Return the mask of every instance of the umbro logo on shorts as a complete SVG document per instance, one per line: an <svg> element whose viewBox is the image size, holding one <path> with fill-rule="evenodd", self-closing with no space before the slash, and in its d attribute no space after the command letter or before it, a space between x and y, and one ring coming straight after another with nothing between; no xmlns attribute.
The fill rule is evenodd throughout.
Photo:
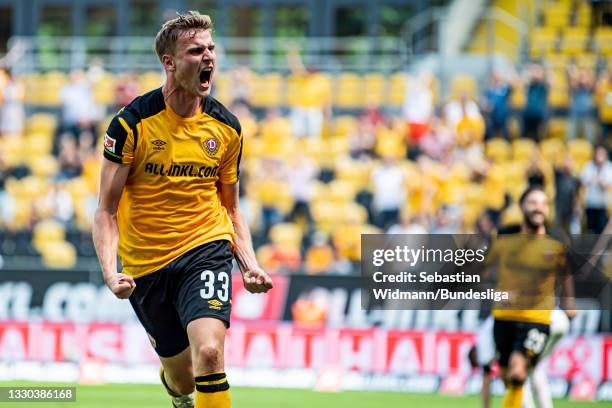
<svg viewBox="0 0 612 408"><path fill-rule="evenodd" d="M208 300L209 307L212 309L217 310L221 310L221 305L222 307L223 303L216 299L211 299L213 300Z"/></svg>

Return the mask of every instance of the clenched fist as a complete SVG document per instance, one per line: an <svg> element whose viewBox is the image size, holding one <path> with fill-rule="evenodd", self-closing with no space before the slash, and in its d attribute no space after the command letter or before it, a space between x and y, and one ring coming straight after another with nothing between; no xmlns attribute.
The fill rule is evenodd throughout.
<svg viewBox="0 0 612 408"><path fill-rule="evenodd" d="M117 298L122 299L126 299L130 297L136 286L136 284L132 276L127 275L122 273L116 273L111 275L108 279L105 279L105 283Z"/></svg>
<svg viewBox="0 0 612 408"><path fill-rule="evenodd" d="M271 278L262 269L258 268L254 268L246 271L243 273L243 277L244 285L247 290L252 293L264 293L273 287L273 283Z"/></svg>

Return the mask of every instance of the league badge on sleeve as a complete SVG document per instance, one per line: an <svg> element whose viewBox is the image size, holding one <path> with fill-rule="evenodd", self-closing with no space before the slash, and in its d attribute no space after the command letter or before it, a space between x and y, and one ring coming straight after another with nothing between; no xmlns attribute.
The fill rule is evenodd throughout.
<svg viewBox="0 0 612 408"><path fill-rule="evenodd" d="M115 152L116 139L112 138L107 134L105 135L104 144L104 148L108 151L112 153L116 153Z"/></svg>

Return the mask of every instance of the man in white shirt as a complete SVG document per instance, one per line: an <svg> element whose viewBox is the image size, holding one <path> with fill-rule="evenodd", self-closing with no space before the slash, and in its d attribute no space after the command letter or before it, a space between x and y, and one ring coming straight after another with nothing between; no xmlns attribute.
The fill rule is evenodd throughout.
<svg viewBox="0 0 612 408"><path fill-rule="evenodd" d="M586 189L585 200L585 206L587 222L587 232L598 234L602 233L608 221L608 212L609 200L608 191L612 185L612 164L609 159L607 149L603 146L597 146L595 150L594 157L592 161L586 164L581 175L581 180Z"/></svg>

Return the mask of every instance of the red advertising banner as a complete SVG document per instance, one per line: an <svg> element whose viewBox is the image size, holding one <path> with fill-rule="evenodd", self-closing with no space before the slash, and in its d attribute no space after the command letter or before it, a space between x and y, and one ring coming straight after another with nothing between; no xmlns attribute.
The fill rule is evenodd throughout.
<svg viewBox="0 0 612 408"><path fill-rule="evenodd" d="M403 376L420 375L433 375L443 377L469 375L472 371L466 358L467 352L475 340L475 334L468 332L415 331L401 331L377 329L339 329L302 327L294 324L273 322L237 322L229 330L226 345L226 362L229 367L263 369L302 369L319 371L332 368L350 372L377 373ZM156 364L158 360L143 329L137 324L119 324L30 323L6 321L0 323L0 363L22 361L63 362L79 362L87 360L121 364ZM612 370L612 336L569 336L558 343L552 354L542 362L550 378L560 378L570 381L588 381L597 384L609 380Z"/></svg>

